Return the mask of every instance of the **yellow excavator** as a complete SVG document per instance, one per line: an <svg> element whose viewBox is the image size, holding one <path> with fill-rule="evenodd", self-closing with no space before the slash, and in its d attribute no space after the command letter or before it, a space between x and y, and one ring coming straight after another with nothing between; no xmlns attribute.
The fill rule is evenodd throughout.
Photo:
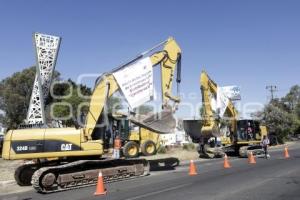
<svg viewBox="0 0 300 200"><path fill-rule="evenodd" d="M213 99L217 99L218 90L218 86L208 75L205 71L202 71L200 78L203 110L202 116L202 120L184 120L184 126L185 130L191 137L194 143L199 143L199 153L201 157L211 158L218 157L222 157L225 153L232 152L238 153L242 157L246 157L250 151L255 155L264 154L260 144L262 137L267 134L267 130L266 126L260 125L259 121L248 119L238 120L238 113L234 106L233 102L229 99L225 110L224 117L228 122L230 122L228 131L220 132L221 124L221 117L213 110ZM220 138L220 144L218 141Z"/></svg>
<svg viewBox="0 0 300 200"><path fill-rule="evenodd" d="M47 128L41 127L25 129L9 130L5 136L2 155L3 159L10 160L30 160L30 161L18 167L15 172L15 179L18 184L22 186L31 184L38 192L45 193L67 190L86 186L96 184L99 170L101 170L105 181L112 181L145 175L149 174L149 164L147 160L143 159L113 159L105 157L106 143L105 137L109 126L111 125L107 116L106 100L121 88L112 74L126 67L147 56L149 56L153 67L157 66L161 66L162 107L162 111L151 115L141 120L128 115L128 120L143 129L151 131L160 134L171 132L175 128L176 122L173 114L177 108L180 98L172 94L172 83L175 78L178 84L181 82L181 49L172 37L157 45L128 62L115 69L110 72L102 74L97 80L92 94L88 113L83 127L69 128ZM119 132L122 134L122 126L117 126Z"/></svg>

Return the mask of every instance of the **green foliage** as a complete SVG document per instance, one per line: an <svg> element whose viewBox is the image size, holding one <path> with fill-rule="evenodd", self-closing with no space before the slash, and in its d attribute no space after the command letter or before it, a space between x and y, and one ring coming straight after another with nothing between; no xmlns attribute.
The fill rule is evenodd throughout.
<svg viewBox="0 0 300 200"><path fill-rule="evenodd" d="M122 99L120 97L116 96L112 96L108 98L107 103L107 110L108 108L107 112L110 113L114 113L123 108L122 103Z"/></svg>
<svg viewBox="0 0 300 200"><path fill-rule="evenodd" d="M154 109L153 106L147 105L142 105L138 107L135 109L135 111L136 113L142 115L146 115L152 112L153 112Z"/></svg>
<svg viewBox="0 0 300 200"><path fill-rule="evenodd" d="M265 112L264 120L267 125L269 132L276 134L276 135L281 143L286 139L288 135L293 133L295 124L297 123L296 120L293 115L283 110L278 107L271 104L270 104L265 107L264 114Z"/></svg>
<svg viewBox="0 0 300 200"><path fill-rule="evenodd" d="M0 83L0 109L4 111L6 115L2 119L3 125L9 128L17 128L19 124L21 124L26 117L27 111L29 104L30 99L35 76L35 67L31 67L20 72L15 73L10 77L3 79Z"/></svg>
<svg viewBox="0 0 300 200"><path fill-rule="evenodd" d="M187 143L189 144L184 144L183 146L183 150L192 151L196 150L195 149L195 145L192 143Z"/></svg>
<svg viewBox="0 0 300 200"><path fill-rule="evenodd" d="M287 95L280 99L275 99L265 106L264 110L256 113L252 116L254 116L261 120L263 124L264 124L268 127L269 133L273 134L277 136L279 142L282 143L290 136L295 135L300 133L300 86L296 85L290 88L290 90Z"/></svg>
<svg viewBox="0 0 300 200"><path fill-rule="evenodd" d="M295 114L300 120L300 103L298 103L295 107Z"/></svg>
<svg viewBox="0 0 300 200"><path fill-rule="evenodd" d="M35 72L36 68L34 66L23 70L23 71L15 73L11 76L4 79L0 82L0 108L6 115L2 115L0 119L2 124L10 129L14 129L24 122L26 118L32 91L35 76ZM50 105L55 102L56 103L60 102L69 103L72 108L72 115L76 117L78 113L77 108L81 103L89 101L88 98L84 98L78 94L77 89L79 89L83 95L89 96L91 93L91 89L83 85L78 85L70 79L67 82L71 84L62 83L60 84L55 84L53 91L56 96L65 96L71 92L70 97L62 99L54 99L51 95L46 99L45 106L45 110L46 120L49 122L52 118L50 111ZM69 108L65 106L59 105L54 107L54 116L58 117L69 116ZM53 77L54 80L59 80L60 73L55 70ZM63 123L69 126L74 125L73 120L67 120ZM87 107L83 107L83 111L87 112ZM71 89L69 85L71 85Z"/></svg>
<svg viewBox="0 0 300 200"><path fill-rule="evenodd" d="M285 106L288 111L293 112L294 112L298 104L299 106L300 98L300 86L298 85L293 85L290 90L286 96L281 99L281 103Z"/></svg>
<svg viewBox="0 0 300 200"><path fill-rule="evenodd" d="M70 84L62 83L56 84L54 90L54 94L58 96L64 97L66 98L60 99L52 99L52 102L55 102L56 104L53 108L53 113L54 117L59 118L66 118L66 120L63 120L63 125L68 126L72 126L77 122L74 122L80 120L80 116L82 113L87 114L88 110L88 107L90 99L89 98L91 94L91 89L81 84L77 85L76 83L69 79L67 82ZM47 108L47 110L50 110L50 104ZM53 116L49 116L50 120ZM69 107L69 105L71 107L71 111ZM80 122L83 123L85 122Z"/></svg>
<svg viewBox="0 0 300 200"><path fill-rule="evenodd" d="M0 124L1 126L4 122L5 118L3 114L0 114Z"/></svg>

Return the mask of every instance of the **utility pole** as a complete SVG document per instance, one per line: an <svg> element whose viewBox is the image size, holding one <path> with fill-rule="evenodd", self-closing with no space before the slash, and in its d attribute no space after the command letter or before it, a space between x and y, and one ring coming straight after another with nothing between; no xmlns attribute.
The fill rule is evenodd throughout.
<svg viewBox="0 0 300 200"><path fill-rule="evenodd" d="M274 94L277 90L277 86L273 85L270 85L266 86L266 89L270 91L271 95L271 101L275 100L274 99Z"/></svg>

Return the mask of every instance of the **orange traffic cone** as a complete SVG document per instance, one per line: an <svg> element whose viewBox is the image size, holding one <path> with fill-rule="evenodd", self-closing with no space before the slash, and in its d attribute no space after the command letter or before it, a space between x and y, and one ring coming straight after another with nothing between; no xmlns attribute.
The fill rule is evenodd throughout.
<svg viewBox="0 0 300 200"><path fill-rule="evenodd" d="M228 160L228 158L226 154L225 153L224 160L224 168L231 168L231 166Z"/></svg>
<svg viewBox="0 0 300 200"><path fill-rule="evenodd" d="M197 170L193 160L190 161L189 174L190 176L194 176L197 175Z"/></svg>
<svg viewBox="0 0 300 200"><path fill-rule="evenodd" d="M98 177L97 185L96 188L96 192L94 194L95 196L100 195L106 195L107 192L105 188L103 178L102 173L100 170Z"/></svg>
<svg viewBox="0 0 300 200"><path fill-rule="evenodd" d="M256 162L255 157L254 157L252 152L251 151L248 155L248 163L251 164L256 164Z"/></svg>
<svg viewBox="0 0 300 200"><path fill-rule="evenodd" d="M288 147L285 147L284 152L284 156L285 158L289 158L290 157L288 151Z"/></svg>

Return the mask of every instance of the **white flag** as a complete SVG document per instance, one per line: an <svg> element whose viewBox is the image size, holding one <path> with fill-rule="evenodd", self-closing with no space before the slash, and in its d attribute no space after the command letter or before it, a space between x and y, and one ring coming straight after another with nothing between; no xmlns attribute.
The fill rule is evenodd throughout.
<svg viewBox="0 0 300 200"><path fill-rule="evenodd" d="M217 90L217 107L219 112L219 116L222 117L223 117L225 112L228 105L229 99L225 94L222 88L223 87L218 87Z"/></svg>
<svg viewBox="0 0 300 200"><path fill-rule="evenodd" d="M223 93L232 101L241 100L241 96L240 87L236 86L224 86L226 87L222 87Z"/></svg>

